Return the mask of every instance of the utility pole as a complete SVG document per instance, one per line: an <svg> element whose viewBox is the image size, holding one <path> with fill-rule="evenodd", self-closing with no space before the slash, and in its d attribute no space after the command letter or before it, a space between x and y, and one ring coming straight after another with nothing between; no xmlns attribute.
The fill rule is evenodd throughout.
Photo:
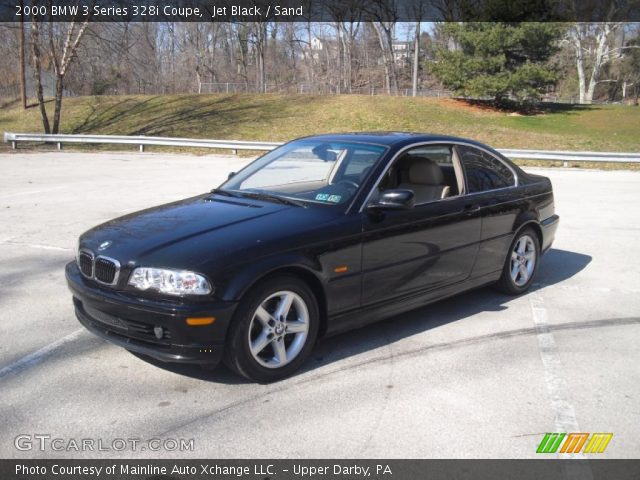
<svg viewBox="0 0 640 480"><path fill-rule="evenodd" d="M25 67L25 45L24 22L24 15L20 16L19 33L19 45L20 67L20 86L21 100L23 109L27 109L26 83ZM21 11L23 11L23 1L21 0L20 4L21 6Z"/></svg>

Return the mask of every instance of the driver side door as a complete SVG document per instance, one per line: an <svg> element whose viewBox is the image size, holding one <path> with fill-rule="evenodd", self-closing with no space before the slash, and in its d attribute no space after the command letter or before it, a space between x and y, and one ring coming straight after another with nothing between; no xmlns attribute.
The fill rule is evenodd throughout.
<svg viewBox="0 0 640 480"><path fill-rule="evenodd" d="M448 196L428 201L417 200L412 208L405 210L390 210L375 214L368 213L365 205L362 215L363 229L362 264L362 305L366 306L416 296L454 283L461 282L468 278L475 262L480 238L481 228L480 210L473 200L465 195L464 178L460 178L461 169L453 166L458 160L451 145L437 145L431 150L426 146L416 147L423 158L433 157L446 174L443 181L450 187ZM385 188L394 188L402 181L398 178L388 183ZM392 172L404 156L399 156L391 167ZM403 155L412 155L411 148Z"/></svg>

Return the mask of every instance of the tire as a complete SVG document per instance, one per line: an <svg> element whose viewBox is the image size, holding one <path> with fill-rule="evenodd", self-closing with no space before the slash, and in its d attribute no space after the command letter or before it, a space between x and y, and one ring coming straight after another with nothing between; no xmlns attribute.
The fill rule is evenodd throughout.
<svg viewBox="0 0 640 480"><path fill-rule="evenodd" d="M540 246L538 236L534 230L529 227L525 227L516 236L511 244L507 253L505 262L501 276L497 283L498 289L504 293L511 295L518 295L527 291L530 287L537 273L540 256Z"/></svg>
<svg viewBox="0 0 640 480"><path fill-rule="evenodd" d="M248 379L260 383L267 383L283 379L298 370L312 352L318 335L320 319L317 301L312 291L307 284L294 275L277 275L265 279L249 291L242 299L235 315L228 335L224 361L229 368Z"/></svg>

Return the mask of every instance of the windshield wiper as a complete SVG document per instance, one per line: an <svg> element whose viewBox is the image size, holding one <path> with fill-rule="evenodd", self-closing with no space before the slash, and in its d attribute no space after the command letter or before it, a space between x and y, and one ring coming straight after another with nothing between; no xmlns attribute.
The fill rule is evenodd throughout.
<svg viewBox="0 0 640 480"><path fill-rule="evenodd" d="M262 200L273 201L284 204L306 208L307 206L305 202L300 201L289 198L262 192L250 192L242 191L240 192L233 192L239 194L248 198L252 198Z"/></svg>
<svg viewBox="0 0 640 480"><path fill-rule="evenodd" d="M210 191L210 193L215 194L232 197L240 197L242 196L238 194L238 192L220 189L219 188L215 188Z"/></svg>

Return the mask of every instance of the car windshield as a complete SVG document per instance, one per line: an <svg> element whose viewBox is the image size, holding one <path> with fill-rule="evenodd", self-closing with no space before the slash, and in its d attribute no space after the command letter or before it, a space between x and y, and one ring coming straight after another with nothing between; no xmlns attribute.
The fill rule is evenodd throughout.
<svg viewBox="0 0 640 480"><path fill-rule="evenodd" d="M224 183L217 191L249 196L260 196L266 199L299 201L318 204L335 205L345 204L351 200L374 166L386 150L384 146L360 143L308 139L291 142L268 153L260 158Z"/></svg>

